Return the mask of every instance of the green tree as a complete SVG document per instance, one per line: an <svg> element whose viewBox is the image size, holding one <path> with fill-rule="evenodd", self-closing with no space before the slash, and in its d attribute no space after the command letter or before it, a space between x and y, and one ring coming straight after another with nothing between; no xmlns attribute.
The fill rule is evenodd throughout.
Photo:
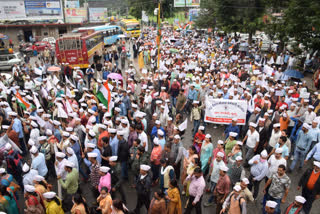
<svg viewBox="0 0 320 214"><path fill-rule="evenodd" d="M302 43L305 47L314 49L315 50L320 50L320 0L290 0L288 8L284 12L285 31L290 37L294 37L298 43Z"/></svg>
<svg viewBox="0 0 320 214"><path fill-rule="evenodd" d="M262 17L265 11L265 0L206 0L200 4L202 9L196 23L196 24L202 27L216 27L227 32L238 32L236 31L244 32L249 34L249 43L251 43L252 35L258 30L262 28Z"/></svg>
<svg viewBox="0 0 320 214"><path fill-rule="evenodd" d="M141 18L142 12L143 11L147 11L145 12L149 15L153 15L154 11L154 9L158 7L158 1L156 0L131 0L129 1L128 2L130 7L129 14L139 19ZM177 9L173 7L174 0L161 0L161 13L163 18L173 17L174 15L174 13Z"/></svg>

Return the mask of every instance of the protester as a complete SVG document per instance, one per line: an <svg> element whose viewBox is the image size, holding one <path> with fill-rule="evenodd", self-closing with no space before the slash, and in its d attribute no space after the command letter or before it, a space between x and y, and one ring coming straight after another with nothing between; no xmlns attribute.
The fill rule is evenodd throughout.
<svg viewBox="0 0 320 214"><path fill-rule="evenodd" d="M194 207L199 214L202 205L212 205L202 202L205 185L210 193L209 202L217 201L216 212L246 213L246 205L264 195L264 201L254 207L265 213L279 213L285 211L280 202L286 198L292 199L295 177L303 170L304 174L299 183L305 202L299 198L287 209L289 214L296 212L312 213L311 206L319 196L318 178L319 144L319 93L311 91L307 76L299 82L291 81L284 73L286 68L298 69L295 65L296 57L285 47L266 53L261 49L262 39L248 45L238 33L224 35L217 31L206 32L191 30L169 30L166 23L161 29L161 36L157 35L155 28L146 26L139 37L122 40L103 50L94 49L93 65L81 64L81 69L67 59L62 63L55 59L55 51L46 49L34 63L34 57L24 57L25 62L12 66L12 78L0 77L0 165L1 185L14 197L21 195L25 186L32 185L25 193L27 203L23 204L21 198L17 200L20 210L36 209L38 213L45 213L41 208L41 197L49 199L44 202L48 213L55 212L87 213L89 208L94 212L125 214L130 211L123 205L130 199L137 203L135 213L148 212L142 206L153 212L160 203L163 210L163 198L161 192L150 202L156 188L166 193L167 213L190 213ZM180 196L180 191L177 184L180 178L183 186L181 193L190 199L185 203ZM259 186L264 178L268 184L259 192ZM81 191L90 194L86 198L79 195ZM152 167L147 170L140 170L141 165ZM157 47L156 37L161 39L161 46ZM216 108L218 103L223 103L223 108ZM151 189L149 180L154 181ZM313 163L313 169L307 169Z"/></svg>

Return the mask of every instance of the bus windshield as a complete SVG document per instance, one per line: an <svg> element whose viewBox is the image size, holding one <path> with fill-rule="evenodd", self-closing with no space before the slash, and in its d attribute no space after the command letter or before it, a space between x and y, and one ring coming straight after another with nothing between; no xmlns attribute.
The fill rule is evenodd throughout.
<svg viewBox="0 0 320 214"><path fill-rule="evenodd" d="M131 24L126 24L126 29L127 31L138 30L140 29L140 24L136 23L129 23Z"/></svg>

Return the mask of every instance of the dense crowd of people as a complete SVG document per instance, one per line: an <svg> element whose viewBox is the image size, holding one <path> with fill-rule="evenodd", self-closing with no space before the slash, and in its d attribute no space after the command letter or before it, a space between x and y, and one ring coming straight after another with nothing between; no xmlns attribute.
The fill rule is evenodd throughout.
<svg viewBox="0 0 320 214"><path fill-rule="evenodd" d="M52 65L47 58L32 65L29 61L22 66L15 65L12 70L12 80L1 77L0 90L0 157L2 164L0 171L0 211L10 214L27 213L48 214L70 212L76 214L101 213L106 214L141 213L144 206L149 214L170 214L191 213L193 209L199 214L203 206L207 207L214 206L217 214L227 213L231 214L248 213L247 204L252 203L262 196L261 212L269 214L309 214L314 201L320 198L320 162L319 121L318 113L320 101L318 92L313 92L304 81L292 81L282 73L285 69L295 67L295 56L287 52L279 54L275 52L266 55L260 52L259 43L248 46L248 50L235 50L236 44L246 43L236 37L232 37L204 34L194 31L181 31L163 30L159 64L155 30L149 29L139 38L121 42L108 49L95 53L92 65L84 71L67 64ZM238 125L238 117L234 117L231 124L225 126L217 143L208 129L209 125L215 127L224 125L206 123L204 117L208 98L231 100L243 100L247 102L247 112L245 125ZM131 210L126 205L129 199L123 183L129 183L136 191L136 207ZM82 182L90 183L92 197L96 199L93 204L89 204L83 193ZM287 207L282 207L293 187L303 190ZM302 169L298 187L291 185L290 172ZM192 144L186 140L186 120L192 128ZM119 65L118 61L127 60L129 66ZM139 69L134 66L134 58L138 58ZM22 206L18 203L22 196L26 202ZM202 199L205 193L209 194L208 202ZM313 168L305 167L311 161ZM182 197L188 197L184 204Z"/></svg>

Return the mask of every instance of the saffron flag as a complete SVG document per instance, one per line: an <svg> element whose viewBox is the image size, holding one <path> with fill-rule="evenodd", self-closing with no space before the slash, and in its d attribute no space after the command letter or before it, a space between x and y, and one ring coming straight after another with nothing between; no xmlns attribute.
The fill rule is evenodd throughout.
<svg viewBox="0 0 320 214"><path fill-rule="evenodd" d="M98 93L97 92L97 96L101 103L102 103L107 107L107 111L110 113L111 113L112 103L111 96L111 92L113 88L113 86L107 82L105 82L101 87Z"/></svg>

